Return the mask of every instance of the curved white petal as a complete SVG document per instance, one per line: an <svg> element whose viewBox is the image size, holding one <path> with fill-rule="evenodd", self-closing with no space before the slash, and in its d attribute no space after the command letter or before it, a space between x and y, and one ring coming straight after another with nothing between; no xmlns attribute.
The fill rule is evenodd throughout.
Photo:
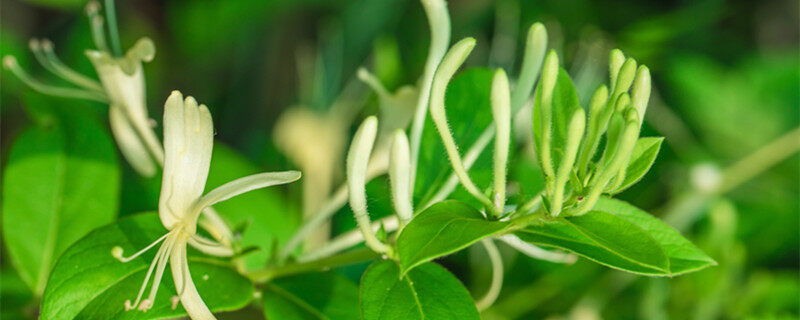
<svg viewBox="0 0 800 320"><path fill-rule="evenodd" d="M205 105L198 105L194 98L188 97L184 100L180 92L174 90L165 103L164 122L164 139L165 159L159 207L159 215L164 226L171 230L178 221L189 218L196 219L192 214L193 205L201 196L207 179L213 144L213 125L211 115ZM196 228L196 220L186 222L186 228ZM190 234L195 231L190 229Z"/></svg>
<svg viewBox="0 0 800 320"><path fill-rule="evenodd" d="M207 320L216 319L201 298L193 282L189 271L186 253L186 242L182 242L176 244L170 254L170 265L177 293L181 303L191 319L196 320Z"/></svg>
<svg viewBox="0 0 800 320"><path fill-rule="evenodd" d="M128 61L124 58L115 58L105 52L91 50L87 50L86 55L92 63L111 102L119 106L125 107L135 121L148 121L147 111L145 101L145 81L140 61ZM127 73L123 68L123 64L130 70Z"/></svg>
<svg viewBox="0 0 800 320"><path fill-rule="evenodd" d="M281 184L289 183L298 180L301 176L300 171L284 171L282 172L271 172L255 174L234 180L214 189L200 199L195 206L195 215L199 214L205 208L222 201L226 200L243 193L253 190Z"/></svg>
<svg viewBox="0 0 800 320"><path fill-rule="evenodd" d="M156 165L145 146L139 138L124 113L120 106L111 104L109 111L110 126L113 135L121 152L127 161L136 172L145 177L152 177L156 171Z"/></svg>
<svg viewBox="0 0 800 320"><path fill-rule="evenodd" d="M227 257L231 256L235 253L232 248L221 243L202 237L198 235L193 235L187 240L188 244L202 252L206 254L216 256Z"/></svg>

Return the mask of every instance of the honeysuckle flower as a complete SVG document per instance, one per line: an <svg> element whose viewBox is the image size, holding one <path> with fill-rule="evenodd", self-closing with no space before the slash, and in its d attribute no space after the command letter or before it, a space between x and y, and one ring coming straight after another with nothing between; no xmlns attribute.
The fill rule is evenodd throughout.
<svg viewBox="0 0 800 320"><path fill-rule="evenodd" d="M111 253L123 262L128 262L161 242L158 251L148 270L140 290L135 300L125 302L125 309L146 311L151 308L167 263L169 262L178 296L173 298L174 306L179 301L192 319L215 319L203 301L191 279L186 252L187 243L207 254L218 256L229 256L234 253L229 247L196 234L199 215L206 208L216 203L255 189L292 182L300 178L300 172L293 171L262 173L241 178L225 184L204 195L202 194L208 174L213 144L213 125L211 115L205 105L198 105L193 97L184 98L180 92L174 91L166 101L164 116L164 134L165 156L162 186L159 203L159 217L167 233L142 250L129 257L122 257L122 249L116 246ZM141 299L153 273L153 282L148 298Z"/></svg>
<svg viewBox="0 0 800 320"><path fill-rule="evenodd" d="M155 48L151 40L147 38L142 38L122 57L114 57L109 52L97 50L86 50L86 54L92 63L109 98L109 113L110 127L122 153L136 171L145 176L152 176L156 171L157 166L154 161L163 162L163 154L161 145L151 127L152 122L148 115L145 98L145 81L141 62L149 62L154 58Z"/></svg>
<svg viewBox="0 0 800 320"><path fill-rule="evenodd" d="M60 87L41 83L20 68L14 56L3 57L3 65L31 88L44 94L62 97L92 100L109 104L109 120L113 135L124 157L139 174L150 178L157 172L157 163L163 163L163 149L152 129L152 121L148 116L145 100L145 81L141 63L151 61L155 54L154 43L148 38L142 38L122 56L114 56L105 41L104 20L99 14L100 6L96 1L90 1L85 8L91 22L92 34L96 49L86 50L85 54L92 63L100 81L87 77L66 66L55 54L52 42L46 39L32 39L28 45L36 58L45 69L77 87ZM111 34L111 39L116 39L115 34Z"/></svg>

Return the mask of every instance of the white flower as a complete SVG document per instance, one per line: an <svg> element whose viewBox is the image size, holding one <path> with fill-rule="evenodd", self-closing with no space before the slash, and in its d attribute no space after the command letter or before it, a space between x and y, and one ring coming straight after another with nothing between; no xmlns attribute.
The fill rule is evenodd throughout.
<svg viewBox="0 0 800 320"><path fill-rule="evenodd" d="M91 61L100 79L99 82L72 69L63 63L55 53L53 43L46 39L31 39L29 46L37 61L47 70L75 87L54 86L38 81L19 66L15 57L9 55L3 58L3 65L13 73L23 82L33 89L44 94L61 97L92 100L109 104L109 115L112 132L124 157L138 173L146 177L151 177L156 173L158 165L163 162L163 149L150 124L154 123L148 116L145 100L145 81L141 63L151 61L155 54L155 46L149 38L142 38L123 55L113 56L105 40L106 36L103 18L99 15L100 7L98 1L90 1L86 6L96 50L86 50L86 55ZM116 33L110 33L108 37L115 38Z"/></svg>
<svg viewBox="0 0 800 320"><path fill-rule="evenodd" d="M191 96L184 99L180 92L174 91L166 101L164 116L164 133L165 161L159 207L159 216L162 223L168 231L165 235L132 256L123 258L121 248L115 247L112 254L123 262L129 261L163 241L149 269L139 292L134 302L126 301L125 306L126 310L138 309L145 312L152 307L167 262L169 262L177 291L174 308L178 299L192 319L215 319L199 295L191 278L187 259L186 248L187 243L208 254L220 256L229 256L233 254L232 250L228 247L197 235L196 230L199 216L204 208L251 190L291 182L300 178L300 172L291 171L257 174L234 180L202 195L208 174L213 144L213 127L211 115L205 105L199 105ZM155 274L149 296L142 301L143 294L152 274Z"/></svg>
<svg viewBox="0 0 800 320"><path fill-rule="evenodd" d="M141 174L148 177L155 174L157 166L154 161L162 162L164 157L161 146L150 125L151 121L148 115L145 98L145 81L142 69L142 62L148 62L153 59L155 52L154 43L148 38L141 38L123 57L114 57L108 51L92 50L87 50L86 55L94 66L109 100L109 114L110 126L122 153L134 169Z"/></svg>

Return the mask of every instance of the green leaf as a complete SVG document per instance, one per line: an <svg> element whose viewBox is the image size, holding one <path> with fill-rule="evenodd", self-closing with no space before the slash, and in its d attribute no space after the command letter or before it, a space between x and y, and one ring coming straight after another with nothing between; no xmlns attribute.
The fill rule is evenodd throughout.
<svg viewBox="0 0 800 320"><path fill-rule="evenodd" d="M249 254L243 258L248 268L263 267L270 258L277 243L282 243L290 238L299 223L300 215L296 207L291 206L278 187L273 187L250 191L213 206L230 226L247 225L241 236L240 246L244 247L255 246L261 250ZM232 149L222 144L217 142L214 147L211 163L211 167L206 187L206 192L223 184L248 175L268 171L275 171L260 168Z"/></svg>
<svg viewBox="0 0 800 320"><path fill-rule="evenodd" d="M490 102L490 93L491 83L494 71L484 68L474 68L458 73L448 86L445 99L446 111L449 125L456 143L463 152L469 149L492 122L492 118ZM452 173L452 169L440 137L431 119L427 117L422 136L414 192L414 203L422 204L430 200ZM484 151L469 171L471 177L479 187L488 185L491 180L491 143Z"/></svg>
<svg viewBox="0 0 800 320"><path fill-rule="evenodd" d="M559 68L559 73L555 84L552 101L552 118L551 128L552 132L550 145L552 158L552 163L555 168L560 164L567 134L567 126L573 113L576 109L581 108L577 93L568 73L563 68ZM541 150L542 136L540 108L541 102L541 81L534 96L533 123L534 141L536 150Z"/></svg>
<svg viewBox="0 0 800 320"><path fill-rule="evenodd" d="M469 294L457 278L440 266L434 263L423 264L401 277L399 266L393 261L385 260L373 263L366 271L361 279L360 296L361 314L363 320L412 320L416 319L457 320L480 319L476 307Z"/></svg>
<svg viewBox="0 0 800 320"><path fill-rule="evenodd" d="M517 233L523 241L567 249L594 261L611 267L635 273L655 275L665 275L669 273L668 259L664 251L655 240L635 225L610 213L593 210L584 215L566 218L557 218L553 220L543 220Z"/></svg>
<svg viewBox="0 0 800 320"><path fill-rule="evenodd" d="M625 176L622 185L613 193L618 193L626 189L639 181L647 173L654 162L657 156L664 138L662 137L646 137L638 139L633 150L630 161L626 169Z"/></svg>
<svg viewBox="0 0 800 320"><path fill-rule="evenodd" d="M695 271L718 264L714 260L681 235L677 230L661 221L657 218L624 201L602 197L595 206L595 210L605 211L627 220L636 225L651 235L660 245L665 251L669 257L670 275L677 275Z"/></svg>
<svg viewBox="0 0 800 320"><path fill-rule="evenodd" d="M543 220L516 233L523 241L565 249L576 253L601 264L614 268L633 273L656 276L672 276L701 269L716 263L673 229L654 217L622 201L602 198L592 211L584 215L552 220Z"/></svg>
<svg viewBox="0 0 800 320"><path fill-rule="evenodd" d="M343 320L360 319L359 307L355 303L358 299L358 286L350 280L334 272L318 272L277 279L265 285L263 296L264 312L267 319L275 320L294 319L323 320Z"/></svg>
<svg viewBox="0 0 800 320"><path fill-rule="evenodd" d="M416 216L402 231L397 242L402 275L408 272L414 267L441 256L458 251L483 238L494 235L504 230L509 226L509 222L491 221L486 220L482 214L472 207L462 202L454 200L446 200L433 205Z"/></svg>
<svg viewBox="0 0 800 320"><path fill-rule="evenodd" d="M169 270L165 273L152 309L146 312L132 311L124 312L124 300L134 300L157 249L156 248L125 264L111 256L112 247L121 246L128 255L145 247L166 232L155 213L133 215L93 231L67 250L61 257L54 268L44 295L40 319L155 319L181 317L187 314L180 305L173 311L170 298L177 294ZM200 295L212 312L233 310L243 307L253 298L253 288L250 282L224 263L200 256L190 249L189 268L194 282Z"/></svg>
<svg viewBox="0 0 800 320"><path fill-rule="evenodd" d="M62 125L53 124L47 127L33 127L23 131L14 142L4 174L3 183L3 238L8 248L9 257L25 283L39 296L44 290L48 274L56 259L70 245L93 229L111 222L115 217L119 201L120 173L113 143L110 137L100 125L88 118L73 116Z"/></svg>

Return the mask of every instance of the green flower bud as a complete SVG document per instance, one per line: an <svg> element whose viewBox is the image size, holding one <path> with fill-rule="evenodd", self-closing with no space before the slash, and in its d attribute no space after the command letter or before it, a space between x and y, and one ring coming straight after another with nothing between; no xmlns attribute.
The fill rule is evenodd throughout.
<svg viewBox="0 0 800 320"><path fill-rule="evenodd" d="M614 84L614 89L613 89L615 97L624 92L627 92L630 88L636 73L636 68L637 66L636 61L632 58L628 58L622 66Z"/></svg>
<svg viewBox="0 0 800 320"><path fill-rule="evenodd" d="M651 89L651 80L649 70L646 66L642 65L638 70L633 84L631 98L633 108L638 112L640 128L643 121L650 95Z"/></svg>
<svg viewBox="0 0 800 320"><path fill-rule="evenodd" d="M612 90L614 90L614 85L616 84L618 75L622 66L625 62L625 57L621 50L617 49L613 49L610 53L609 60L609 73L610 83L612 87Z"/></svg>
<svg viewBox="0 0 800 320"><path fill-rule="evenodd" d="M520 109L530 97L543 63L545 52L547 45L547 34L544 25L540 23L534 23L529 29L526 41L525 50L520 75L511 97L511 108L512 112Z"/></svg>
<svg viewBox="0 0 800 320"><path fill-rule="evenodd" d="M496 208L500 213L503 210L506 198L506 170L508 158L511 128L511 112L509 86L507 75L502 69L498 69L495 74L493 79L491 91L491 104L496 133L495 136L494 163L494 195L493 200Z"/></svg>
<svg viewBox="0 0 800 320"><path fill-rule="evenodd" d="M566 183L569 181L578 151L579 146L584 133L586 119L585 112L580 107L573 112L567 130L567 137L563 156L555 181L551 204L551 215L558 216L561 210L564 197Z"/></svg>

